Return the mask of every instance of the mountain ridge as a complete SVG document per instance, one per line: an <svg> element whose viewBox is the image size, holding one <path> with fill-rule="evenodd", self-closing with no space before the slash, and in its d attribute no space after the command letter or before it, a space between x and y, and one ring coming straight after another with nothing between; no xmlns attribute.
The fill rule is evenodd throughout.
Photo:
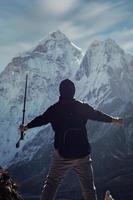
<svg viewBox="0 0 133 200"><path fill-rule="evenodd" d="M41 44L48 40L42 49L36 48L40 43L34 48L18 57L13 58L2 73L0 75L0 103L2 115L0 117L1 139L0 143L1 147L0 152L0 165L8 165L14 176L22 183L23 193L31 193L30 188L26 189L25 183L30 183L34 179L33 174L33 170L35 176L39 172L40 181L36 186L36 180L33 188L38 193L43 178L42 174L46 175L48 169L53 148L53 132L49 125L45 127L29 130L19 150L16 151L15 146L17 140L19 136L18 131L18 127L21 122L21 118L23 106L23 99L25 80L25 75L29 73L28 86L28 91L26 109L26 123L41 113L58 100L59 93L58 88L61 80L67 78L71 79L75 83L77 91L75 97L113 116L125 116L129 115L130 120L125 118L127 124L125 128L121 129L109 124L101 124L97 122L92 122L89 120L87 124L88 136L92 146L92 155L94 159L94 167L96 175L96 180L103 190L106 186L101 175L107 176L107 181L112 189L117 179L110 181L110 173L111 167L115 175L119 169L129 170L125 164L125 157L128 161L128 156L133 154L132 141L133 134L132 129L133 88L132 90L133 80L132 76L133 68L133 56L127 54L113 41L109 39L103 42L96 43L89 47L84 55L82 50L74 45L69 39L59 39L61 33L63 38L65 37L63 33L56 31L53 36L46 37ZM77 187L73 179L74 186L73 189ZM55 33L57 34L57 40L55 40ZM122 181L124 183L124 177L121 177ZM71 190L69 187L68 194ZM51 41L48 39L52 37ZM131 186L129 179L128 182ZM121 163L119 159L121 157ZM117 200L123 200L122 198Z"/></svg>
<svg viewBox="0 0 133 200"><path fill-rule="evenodd" d="M25 78L25 74L29 73L29 87L27 100L28 112L28 118L29 120L33 117L38 113L38 114L52 103L54 103L58 98L58 86L60 81L64 78L70 78L75 82L77 89L76 97L78 97L85 101L90 102L93 106L97 107L106 99L111 95L111 90L112 86L109 79L113 72L109 72L109 65L113 64L110 69L111 70L114 63L111 63L110 64L103 51L99 55L100 49L104 47L109 41L109 46L113 44L113 48L116 47L119 49L117 44L112 40L108 39L104 42L99 42L98 46L94 47L99 49L97 55L95 52L91 53L93 51L92 44L91 44L83 58L83 52L74 46L72 44L68 38L60 31L52 32L48 37L40 41L42 45L51 38L55 40L57 44L51 47L49 51L39 55L34 52L35 48L24 56L24 54L21 56L13 58L11 62L7 66L4 71L0 74L1 80L1 88L0 87L1 95L2 114L1 121L3 121L7 116L8 123L10 127L10 117L14 118L19 124L21 120L20 116L15 116L14 112L21 113L21 110L23 102L23 90ZM35 101L34 99L38 98L38 96L41 96L39 104L40 108L33 108ZM126 87L122 93L127 92L126 97L132 99L133 95L129 95L129 91ZM117 60L120 67L125 66L121 64L121 60ZM116 77L117 80L116 85L120 78L119 73ZM122 50L117 54L125 55ZM130 78L125 78L125 82L133 79ZM118 87L117 85L113 86L113 90ZM10 99L5 102L3 98ZM64 42L64 38L68 41L68 43ZM45 99L45 104L44 106L43 99ZM44 90L45 94L41 95ZM56 51L56 55L52 52ZM62 45L59 44L61 40ZM5 86L2 86L3 82ZM130 85L130 91L131 89L131 83ZM11 107L11 101L13 105ZM4 128L4 132L7 130ZM114 76L117 74L115 72ZM122 86L120 84L119 88ZM9 141L7 136L7 141ZM129 74L125 76L129 76ZM9 111L10 116L8 114Z"/></svg>

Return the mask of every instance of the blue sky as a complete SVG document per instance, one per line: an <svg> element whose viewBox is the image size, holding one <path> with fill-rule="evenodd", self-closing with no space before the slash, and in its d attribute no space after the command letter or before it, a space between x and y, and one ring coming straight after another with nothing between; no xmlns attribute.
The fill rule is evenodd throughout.
<svg viewBox="0 0 133 200"><path fill-rule="evenodd" d="M95 40L103 40L107 38L111 38L115 40L125 51L133 54L133 0L92 0L0 0L0 72L7 65L16 54L26 51L38 43L41 39L45 37L51 32L59 29L67 35L76 45L80 47L85 51L90 44Z"/></svg>

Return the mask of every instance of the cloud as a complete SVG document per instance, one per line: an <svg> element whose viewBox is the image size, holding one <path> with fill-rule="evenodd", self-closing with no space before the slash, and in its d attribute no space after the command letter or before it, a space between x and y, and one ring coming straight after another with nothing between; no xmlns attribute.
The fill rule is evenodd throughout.
<svg viewBox="0 0 133 200"><path fill-rule="evenodd" d="M101 3L100 1L94 1L81 8L79 12L75 15L72 21L67 20L61 27L61 30L63 30L75 41L83 48L86 49L90 43L94 40L98 39L102 40L107 38L108 37L112 38L123 44L124 38L127 34L127 37L129 37L129 33L125 33L127 31L122 29L129 26L130 19L132 18L132 14L129 10L127 6L127 2L125 1L119 1L115 2L107 1ZM123 31L123 35L126 34L124 35L121 40L121 30ZM119 32L118 35L114 34L115 32ZM131 45L125 45L125 47L129 47ZM130 36L132 32L130 30L130 34ZM131 36L130 39L128 40L131 40Z"/></svg>
<svg viewBox="0 0 133 200"><path fill-rule="evenodd" d="M76 20L74 21L80 22L80 26L84 28L85 29L92 29L93 31L92 33L98 34L97 33L102 31L103 32L110 28L111 29L115 26L119 24L125 20L129 15L129 13L125 10L124 5L125 4L111 3L107 2L103 3L94 3L96 2L92 3L87 7L83 7L85 8L79 12Z"/></svg>
<svg viewBox="0 0 133 200"><path fill-rule="evenodd" d="M40 10L45 11L48 15L50 12L50 15L54 15L58 16L63 15L69 12L75 7L76 3L79 0L50 0L46 1L42 0L38 0L38 4L40 8Z"/></svg>
<svg viewBox="0 0 133 200"><path fill-rule="evenodd" d="M28 49L36 43L50 32L60 29L78 46L86 50L92 41L98 39L103 40L108 37L113 38L117 42L124 48L130 52L132 48L132 18L133 16L131 6L132 8L132 2L129 0L121 0L117 1L111 0L96 0L92 1L84 0L47 0L49 1L41 0L25 0L21 1L15 0L12 2L9 0L1 1L0 12L0 58L2 65L6 64L13 54L15 55L18 51L21 52Z"/></svg>
<svg viewBox="0 0 133 200"><path fill-rule="evenodd" d="M2 59L0 63L0 71L2 71L5 67L7 63L11 62L12 58L18 55L19 52L22 52L20 53L27 51L33 47L33 43L29 44L31 43L23 43L19 42L21 43L14 43L14 45L13 46L9 45L6 45L1 48L0 49L0 55Z"/></svg>
<svg viewBox="0 0 133 200"><path fill-rule="evenodd" d="M133 28L121 28L121 29L117 31L113 31L113 32L106 35L106 37L109 37L113 39L125 50L129 52L133 53Z"/></svg>

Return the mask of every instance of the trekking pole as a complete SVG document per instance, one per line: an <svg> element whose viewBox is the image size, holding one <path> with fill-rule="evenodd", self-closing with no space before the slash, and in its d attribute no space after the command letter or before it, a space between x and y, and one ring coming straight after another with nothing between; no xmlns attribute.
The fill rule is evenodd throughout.
<svg viewBox="0 0 133 200"><path fill-rule="evenodd" d="M25 88L24 99L23 110L22 123L21 125L23 126L24 125L25 115L26 99L27 93L27 87L28 77L28 73L26 76ZM19 148L20 144L20 141L24 139L24 132L22 131L21 130L21 134L19 139L17 143L16 144L16 148Z"/></svg>

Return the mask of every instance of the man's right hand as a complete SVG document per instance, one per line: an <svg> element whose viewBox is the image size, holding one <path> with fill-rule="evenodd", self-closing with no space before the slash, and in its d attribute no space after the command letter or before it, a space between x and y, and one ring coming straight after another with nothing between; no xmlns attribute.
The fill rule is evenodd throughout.
<svg viewBox="0 0 133 200"><path fill-rule="evenodd" d="M120 118L113 118L112 121L115 125L119 126L123 126L124 124L124 120Z"/></svg>
<svg viewBox="0 0 133 200"><path fill-rule="evenodd" d="M28 127L23 125L20 125L19 128L20 132L24 132L28 130Z"/></svg>

